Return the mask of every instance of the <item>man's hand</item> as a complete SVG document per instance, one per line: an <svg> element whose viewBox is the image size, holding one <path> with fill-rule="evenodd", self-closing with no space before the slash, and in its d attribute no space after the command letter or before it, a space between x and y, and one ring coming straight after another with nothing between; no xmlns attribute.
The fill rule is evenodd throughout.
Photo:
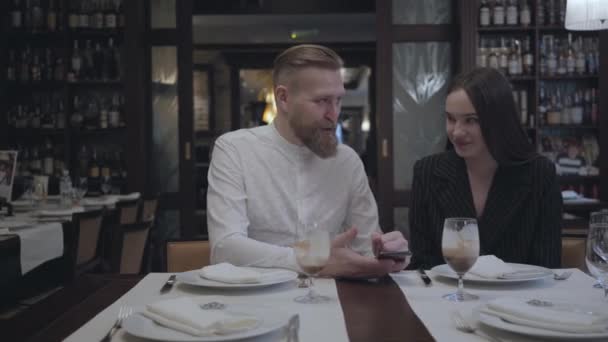
<svg viewBox="0 0 608 342"><path fill-rule="evenodd" d="M372 243L374 254L377 255L381 251L403 251L409 249L408 245L408 241L404 238L401 232L397 231L393 231L385 234L381 234L376 232L372 233ZM392 272L397 272L404 269L409 263L411 257L407 257L402 261L398 262L394 262L394 266L389 270Z"/></svg>
<svg viewBox="0 0 608 342"><path fill-rule="evenodd" d="M348 247L357 234L356 228L352 228L336 236L332 242L331 254L328 263L319 274L321 277L344 277L371 278L383 276L394 270L403 263L397 263L392 260L379 260L375 258L361 255L352 250Z"/></svg>

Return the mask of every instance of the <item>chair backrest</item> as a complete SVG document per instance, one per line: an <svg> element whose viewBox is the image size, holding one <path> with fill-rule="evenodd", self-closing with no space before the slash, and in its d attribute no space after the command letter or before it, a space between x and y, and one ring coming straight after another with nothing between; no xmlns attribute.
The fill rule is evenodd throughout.
<svg viewBox="0 0 608 342"><path fill-rule="evenodd" d="M138 198L134 200L126 201L121 201L116 203L117 220L118 224L132 224L137 222L138 216L139 205L140 201Z"/></svg>
<svg viewBox="0 0 608 342"><path fill-rule="evenodd" d="M197 269L206 266L210 264L210 248L209 241L205 240L170 240L166 242L165 249L166 271L169 272L180 272Z"/></svg>
<svg viewBox="0 0 608 342"><path fill-rule="evenodd" d="M585 237L562 237L562 247L561 268L578 268L584 271L586 270L585 258L586 242Z"/></svg>
<svg viewBox="0 0 608 342"><path fill-rule="evenodd" d="M101 254L102 250L101 243L101 238L102 222L104 210L95 210L72 214L72 223L71 221L72 231L72 249L70 259L72 270L72 277L83 273L95 267L101 263Z"/></svg>
<svg viewBox="0 0 608 342"><path fill-rule="evenodd" d="M141 272L145 248L148 240L151 222L116 225L112 234L111 261L111 268L113 272L124 274L138 274Z"/></svg>
<svg viewBox="0 0 608 342"><path fill-rule="evenodd" d="M158 196L143 199L140 212L139 219L140 222L154 222L158 205Z"/></svg>

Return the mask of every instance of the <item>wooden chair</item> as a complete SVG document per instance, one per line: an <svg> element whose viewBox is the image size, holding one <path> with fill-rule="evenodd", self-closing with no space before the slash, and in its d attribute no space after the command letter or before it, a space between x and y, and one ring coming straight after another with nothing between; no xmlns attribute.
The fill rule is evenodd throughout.
<svg viewBox="0 0 608 342"><path fill-rule="evenodd" d="M118 256L114 255L113 245L115 244L115 240L114 233L118 225L135 224L138 219L140 199L134 199L136 200L123 201L117 202L113 211L104 221L104 230L103 235L104 247L103 254L104 270L117 272L112 265L115 260ZM121 237L117 237L118 240Z"/></svg>
<svg viewBox="0 0 608 342"><path fill-rule="evenodd" d="M180 272L197 269L201 268L210 264L210 245L208 240L167 240L165 246L165 270L168 272Z"/></svg>
<svg viewBox="0 0 608 342"><path fill-rule="evenodd" d="M110 268L112 272L123 274L137 274L141 273L144 259L144 252L149 236L151 222L137 222L129 224L118 224L113 227L110 260Z"/></svg>
<svg viewBox="0 0 608 342"><path fill-rule="evenodd" d="M102 257L103 243L101 238L102 226L102 222L104 210L102 209L72 214L72 223L63 223L72 229L67 229L70 233L68 246L73 246L67 251L68 273L68 278L73 278L85 272L92 270L102 264Z"/></svg>
<svg viewBox="0 0 608 342"><path fill-rule="evenodd" d="M159 259L160 257L158 251L161 250L159 242L158 233L155 228L155 222L156 214L159 202L159 194L149 195L143 198L139 207L138 222L147 222L151 223L149 236L144 253L144 257L142 271L143 273L147 273L152 269L153 259Z"/></svg>

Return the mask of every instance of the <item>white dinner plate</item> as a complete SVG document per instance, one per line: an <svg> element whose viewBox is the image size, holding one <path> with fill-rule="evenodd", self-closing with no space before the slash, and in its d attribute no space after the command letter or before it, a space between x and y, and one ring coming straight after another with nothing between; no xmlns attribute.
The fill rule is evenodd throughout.
<svg viewBox="0 0 608 342"><path fill-rule="evenodd" d="M261 324L256 328L242 332L225 335L201 336L194 336L165 327L144 316L141 313L145 308L135 308L135 313L123 320L122 325L125 331L132 335L139 337L153 340L170 341L203 341L207 342L216 341L229 341L249 338L266 334L286 326L291 315L272 307L259 305L228 304L226 310L231 310L236 313L243 313L253 315L262 320Z"/></svg>
<svg viewBox="0 0 608 342"><path fill-rule="evenodd" d="M257 283L242 283L238 284L221 282L203 278L200 275L200 270L194 270L176 274L176 279L181 282L187 284L197 286L215 288L222 288L233 289L250 288L263 287L292 281L298 278L298 274L296 272L288 270L280 270L281 274L276 277L269 278ZM267 272L274 272L278 269L271 269L247 267L248 268L262 273Z"/></svg>
<svg viewBox="0 0 608 342"><path fill-rule="evenodd" d="M499 278L485 278L470 273L466 273L463 279L467 281L483 283L502 284L517 283L521 282L534 281L547 278L553 276L553 272L548 268L537 266L524 264L510 263L506 263L512 267L514 271L531 271L529 274L523 273L518 278L509 278L505 279ZM458 275L446 264L434 266L431 270L433 274L452 279L458 279Z"/></svg>
<svg viewBox="0 0 608 342"><path fill-rule="evenodd" d="M481 323L497 329L520 334L541 338L546 338L568 340L593 339L604 339L608 338L608 329L606 332L570 333L534 327L518 324L511 323L498 317L478 311L486 306L485 304L475 309L475 314ZM579 312L583 311L592 315L601 313L606 314L607 309L597 306L559 303L555 303L559 305L559 310L567 310L570 306L570 310Z"/></svg>

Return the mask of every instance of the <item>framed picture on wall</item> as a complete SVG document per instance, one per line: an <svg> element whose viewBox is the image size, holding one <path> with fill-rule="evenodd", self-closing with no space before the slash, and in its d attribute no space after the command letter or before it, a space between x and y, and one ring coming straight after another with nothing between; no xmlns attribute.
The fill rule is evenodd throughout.
<svg viewBox="0 0 608 342"><path fill-rule="evenodd" d="M12 190L16 168L17 160L17 151L12 151L2 150L0 153L0 196L8 201L11 201L11 196Z"/></svg>

